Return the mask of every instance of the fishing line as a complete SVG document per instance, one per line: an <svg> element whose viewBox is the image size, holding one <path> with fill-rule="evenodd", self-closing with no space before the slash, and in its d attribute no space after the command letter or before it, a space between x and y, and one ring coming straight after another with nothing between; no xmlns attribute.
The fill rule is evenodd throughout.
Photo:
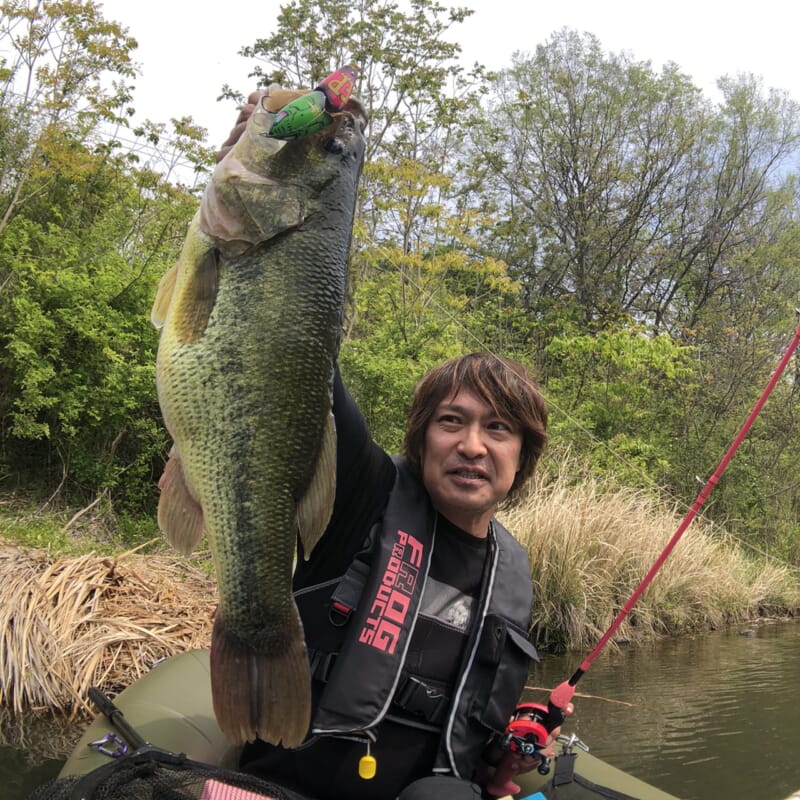
<svg viewBox="0 0 800 800"><path fill-rule="evenodd" d="M561 718L574 692L574 687L582 676L586 672L618 628L653 579L716 485L753 424L785 369L800 342L800 324L797 329L789 345L761 395L714 472L704 485L694 502L669 541L629 599L617 614L606 632L569 680L554 689L550 698L550 705L562 711Z"/></svg>

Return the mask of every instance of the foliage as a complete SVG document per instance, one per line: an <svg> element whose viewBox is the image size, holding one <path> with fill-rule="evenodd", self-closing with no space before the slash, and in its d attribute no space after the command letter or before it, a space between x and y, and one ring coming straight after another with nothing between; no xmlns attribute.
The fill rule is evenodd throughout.
<svg viewBox="0 0 800 800"><path fill-rule="evenodd" d="M678 346L667 334L653 335L643 328L631 325L591 335L578 332L553 337L545 349L548 374L547 388L551 404L559 409L551 425L551 438L569 444L574 453L581 455L602 475L614 476L619 486L659 487L669 484L675 448L674 430L683 410L675 401L678 385L684 393L694 379L692 354L689 348Z"/></svg>
<svg viewBox="0 0 800 800"><path fill-rule="evenodd" d="M96 3L86 1L38 2L31 0L6 0L2 4L0 35L4 50L10 54L4 62L0 85L1 131L6 134L0 147L4 156L0 173L0 235L17 208L37 192L35 172L48 165L59 148L48 148L48 144L65 139L85 141L100 120L120 120L131 93L125 81L135 75L130 54L137 44L117 24L104 21ZM117 76L119 80L102 81L105 74Z"/></svg>
<svg viewBox="0 0 800 800"><path fill-rule="evenodd" d="M260 60L253 73L262 81L312 87L336 67L351 61L361 69L356 91L370 118L367 160L363 175L351 260L352 298L341 358L342 371L371 424L375 437L392 450L402 443L404 412L416 378L433 363L467 350L492 346L485 327L506 331L516 307L516 289L499 260L477 256L476 230L493 223L459 202L460 186L453 180L469 108L475 108L486 77L480 68L466 76L456 60L460 47L444 35L470 13L465 9L447 9L432 0L417 0L402 8L383 0L371 0L357 7L339 0L319 6L304 0L283 6L273 33L242 52Z"/></svg>
<svg viewBox="0 0 800 800"><path fill-rule="evenodd" d="M371 162L394 143L418 141L428 135L438 119L448 113L447 81L457 79L462 70L455 60L460 50L459 45L444 38L449 29L473 13L465 8L446 8L434 0L413 0L403 7L387 0L367 0L357 5L340 0L320 4L307 0L294 0L281 7L273 33L242 49L242 55L259 59L252 73L264 85L276 82L286 86L312 87L335 69L347 63L354 63L362 73L357 85L357 95L365 106L370 119L367 159Z"/></svg>
<svg viewBox="0 0 800 800"><path fill-rule="evenodd" d="M115 489L120 503L153 502L153 470L166 443L155 398L153 368L157 334L147 320L154 287L164 267L163 258L174 244L162 234L159 251L127 261L119 250L119 243L134 231L140 198L130 180L124 197L122 176L112 170L103 181L99 170L92 175L91 202L104 207L87 227L67 220L58 206L34 219L18 214L0 239L0 271L7 276L7 290L0 303L0 338L3 342L0 370L4 377L0 403L5 429L5 461L8 473L48 482L65 478L90 496L101 489ZM159 228L171 217L176 228L185 224L187 209L172 201L162 201ZM71 179L63 191L73 191L80 183ZM50 201L56 188L50 187Z"/></svg>
<svg viewBox="0 0 800 800"><path fill-rule="evenodd" d="M0 35L17 57L6 74L0 109L0 149L9 154L0 184L0 343L0 422L1 426L0 475L8 485L30 486L84 498L111 491L119 508L152 508L155 480L166 442L154 394L153 365L157 337L147 318L157 279L174 258L196 200L138 161L138 156L99 136L108 119L121 124L129 95L122 85L104 80L108 72L131 77L130 52L136 45L115 23L105 22L93 2L27 4L6 2ZM204 164L208 154L196 145L201 134L185 121L175 150Z"/></svg>
<svg viewBox="0 0 800 800"><path fill-rule="evenodd" d="M758 79L747 75L720 81L723 101L714 108L672 63L658 73L626 54L605 53L594 36L563 30L537 48L533 56L521 54L498 77L485 101L486 111L471 127L471 157L461 177L474 205L502 220L485 236L483 252L504 258L531 318L530 341L557 412L552 416L554 433L563 434L603 472L617 471L640 486L635 476L644 467L649 479L689 503L698 490L693 476L715 467L758 395L784 348L800 286L796 179L791 169L800 139L799 104L777 91L764 92ZM753 446L742 450L709 511L719 519L731 519L755 540L769 540L775 524L795 529L797 490L792 480L774 472L777 456L798 449L797 430L787 415L788 385L779 386L762 421L753 431ZM683 348L681 381L658 380L625 363L606 347L632 325L653 341L668 333L675 348ZM771 427L776 439L759 437L773 409L786 424Z"/></svg>
<svg viewBox="0 0 800 800"><path fill-rule="evenodd" d="M575 452L592 476L690 503L697 493L696 475L709 475L741 426L784 348L800 289L797 158L800 129L799 104L748 75L721 80L722 102L713 106L673 63L658 72L625 54L606 53L592 35L562 30L496 75L458 64L457 26L472 12L424 0L407 3L292 0L282 7L271 33L244 48L259 82L309 87L346 62L361 67L357 91L372 120L351 251L351 281L340 366L378 441L393 452L401 446L405 412L416 378L434 363L470 350L493 350L525 361L540 376L551 410L551 453ZM196 200L193 187L213 159L192 119L147 123L129 131L135 41L91 0L47 1L5 0L0 28L0 434L0 480L82 502L107 497L125 538L137 536L139 514L151 515L167 440L152 386L156 333L147 320L156 282L177 253ZM797 369L781 381L711 500L707 514L730 525L747 544L792 559L800 557L800 488L794 467L800 436L795 420ZM122 146L121 134L135 138L134 147Z"/></svg>
<svg viewBox="0 0 800 800"><path fill-rule="evenodd" d="M596 38L563 30L529 57L517 56L513 66L498 77L487 115L473 133L474 169L507 221L497 237L516 276L524 282L532 309L540 298L573 299L585 323L613 324L625 314L678 337L714 295L730 285L732 260L759 240L776 210L781 185L785 178L784 167L800 141L800 110L797 103L774 92L764 99L755 80L722 83L726 103L716 112L674 65L667 65L659 76L626 55L604 54Z"/></svg>

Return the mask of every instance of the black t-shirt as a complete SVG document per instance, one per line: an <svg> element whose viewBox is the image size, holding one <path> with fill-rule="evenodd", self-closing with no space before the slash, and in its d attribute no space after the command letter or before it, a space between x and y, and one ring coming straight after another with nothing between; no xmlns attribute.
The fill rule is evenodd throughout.
<svg viewBox="0 0 800 800"><path fill-rule="evenodd" d="M431 774L440 739L440 730L407 710L393 705L376 730L377 738L370 751L377 764L376 776L367 782L358 776L358 761L367 752L363 741L320 736L292 751L257 743L246 747L242 759L243 767L318 800L394 800L401 789L416 779ZM362 550L371 527L382 517L395 479L395 468L390 457L372 441L363 416L343 386L337 372L334 388L334 411L337 433L337 482L335 503L330 524L308 561L300 557L294 578L295 591L342 576L358 552ZM439 515L430 567L418 619L407 653L405 669L450 696L461 665L471 623L478 603L488 540L475 538Z"/></svg>

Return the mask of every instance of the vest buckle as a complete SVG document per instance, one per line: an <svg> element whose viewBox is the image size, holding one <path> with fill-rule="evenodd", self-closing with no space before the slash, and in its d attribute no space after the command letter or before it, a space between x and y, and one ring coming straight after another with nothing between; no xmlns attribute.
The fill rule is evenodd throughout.
<svg viewBox="0 0 800 800"><path fill-rule="evenodd" d="M349 620L353 610L354 609L338 600L332 600L329 611L329 622L336 627L343 627Z"/></svg>

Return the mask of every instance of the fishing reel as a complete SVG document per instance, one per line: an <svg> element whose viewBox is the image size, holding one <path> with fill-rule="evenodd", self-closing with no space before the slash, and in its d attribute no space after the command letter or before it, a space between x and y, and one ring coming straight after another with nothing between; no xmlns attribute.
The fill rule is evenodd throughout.
<svg viewBox="0 0 800 800"><path fill-rule="evenodd" d="M495 739L495 745L502 753L493 775L486 788L489 794L500 797L510 794L517 794L521 789L512 779L520 770L520 761L522 757L538 757L540 762L536 770L542 775L547 775L550 770L551 758L542 753L548 742L550 732L563 721L563 715L555 714L551 716L549 706L533 703L523 703L517 707L502 736Z"/></svg>
<svg viewBox="0 0 800 800"><path fill-rule="evenodd" d="M546 746L549 735L549 713L548 708L544 705L533 703L525 703L518 706L507 727L501 741L501 746L512 753L519 753L524 756L534 756ZM537 771L543 775L549 774L550 766L550 761L549 757L538 756L542 759Z"/></svg>

